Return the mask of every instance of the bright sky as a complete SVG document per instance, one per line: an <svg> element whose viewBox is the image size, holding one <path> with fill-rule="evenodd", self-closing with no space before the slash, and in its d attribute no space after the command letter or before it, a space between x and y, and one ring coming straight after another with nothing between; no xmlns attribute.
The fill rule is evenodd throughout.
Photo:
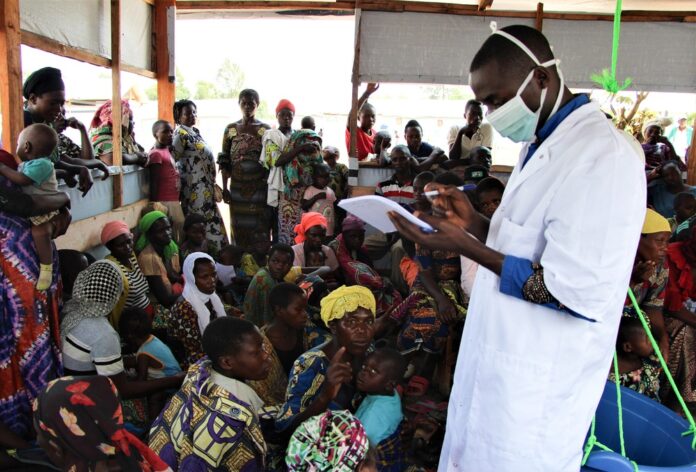
<svg viewBox="0 0 696 472"><path fill-rule="evenodd" d="M351 75L353 59L354 21L353 16L331 17L271 18L252 15L248 18L178 19L176 26L176 60L188 88L193 91L198 80L214 82L218 69L226 57L241 66L246 76L245 86L256 89L272 111L280 98L289 98L297 106L297 120L308 113L316 116L318 127L324 129L324 143L342 146L345 120L351 101ZM378 128L384 124L393 132L403 133L403 126L408 119L417 118L424 127L424 139L444 148L449 127L460 122L465 101L424 100L423 85L403 84L383 84L371 100L378 109ZM22 56L24 76L43 66L51 65L62 69L66 81L68 98L105 99L111 95L110 71L23 46ZM204 136L217 153L224 125L241 117L235 100L212 103L199 103L200 127ZM669 117L696 110L696 94L653 93L644 105ZM136 133L143 145L150 146L149 127L156 118L156 106L148 103L136 111ZM494 144L494 162L508 164L516 162L517 146L500 137ZM145 91L154 81L130 74L122 74L122 88L124 92L133 86ZM461 87L464 98L473 98L469 87ZM594 93L593 98L603 101L602 93ZM80 116L87 124L90 117Z"/></svg>

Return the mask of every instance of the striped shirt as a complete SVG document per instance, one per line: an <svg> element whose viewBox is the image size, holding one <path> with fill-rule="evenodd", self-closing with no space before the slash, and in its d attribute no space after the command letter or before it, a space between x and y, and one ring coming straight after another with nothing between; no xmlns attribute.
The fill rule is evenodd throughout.
<svg viewBox="0 0 696 472"><path fill-rule="evenodd" d="M397 203L404 205L412 205L415 201L413 183L411 179L403 185L401 186L394 175L391 179L378 183L376 190L376 194L390 199Z"/></svg>
<svg viewBox="0 0 696 472"><path fill-rule="evenodd" d="M124 371L124 367L121 352L120 337L105 317L87 318L81 320L78 325L69 332L62 345L63 361L65 369L77 374L89 375L95 372L99 375L110 376L118 374Z"/></svg>
<svg viewBox="0 0 696 472"><path fill-rule="evenodd" d="M136 307L137 308L146 308L150 302L148 296L149 290L149 286L146 279L141 270L134 252L129 260L132 270L125 266L113 256L107 256L108 259L117 264L119 268L126 278L128 282L128 293L124 308Z"/></svg>

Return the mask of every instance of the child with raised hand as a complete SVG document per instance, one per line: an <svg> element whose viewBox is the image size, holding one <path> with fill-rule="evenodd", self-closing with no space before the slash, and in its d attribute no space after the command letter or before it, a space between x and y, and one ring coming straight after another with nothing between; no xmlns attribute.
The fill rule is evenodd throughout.
<svg viewBox="0 0 696 472"><path fill-rule="evenodd" d="M375 449L377 460L378 470L402 470L403 453L401 449L400 432L400 425L403 419L400 396L396 389L403 379L407 365L405 358L395 349L385 347L376 350L367 356L357 377L357 387L360 392L367 394L358 408L355 415L363 425L370 441L371 448Z"/></svg>
<svg viewBox="0 0 696 472"><path fill-rule="evenodd" d="M150 380L172 376L182 371L170 348L158 338L152 334L152 322L147 312L140 308L135 307L124 310L119 320L119 332L122 340L131 351L135 352L135 367L137 374L137 380ZM156 394L148 397L149 420L154 420L163 408L164 404L164 395Z"/></svg>
<svg viewBox="0 0 696 472"><path fill-rule="evenodd" d="M327 221L327 227L326 234L328 240L333 239L335 224L335 217L334 204L336 197L333 191L329 186L331 170L328 165L322 163L313 165L312 185L307 187L301 201L301 207L305 213L311 212L315 212L319 213L325 217Z"/></svg>
<svg viewBox="0 0 696 472"><path fill-rule="evenodd" d="M369 154L373 151L376 132L373 128L376 121L376 111L375 107L367 102L370 96L379 89L379 84L373 83L369 83L364 92L359 99L357 104L358 120L359 124L356 130L357 144L355 157L360 161L367 159ZM350 151L351 135L350 131L351 127L351 118L354 112L352 108L348 116L347 127L345 135L346 147Z"/></svg>
<svg viewBox="0 0 696 472"><path fill-rule="evenodd" d="M214 319L203 332L202 345L206 356L190 368L184 383L155 422L150 432L150 447L174 470L185 471L192 470L261 471L265 470L266 443L262 434L258 412L265 405L254 390L244 382L251 380L263 380L268 374L271 366L268 353L264 350L263 339L257 328L250 322L229 316ZM215 434L199 436L202 425L215 425Z"/></svg>
<svg viewBox="0 0 696 472"><path fill-rule="evenodd" d="M659 395L661 367L653 358L654 350L646 332L638 318L624 315L621 319L616 343L619 377L619 383L623 386L634 390L659 402ZM614 368L613 364L609 376L610 381L615 382Z"/></svg>
<svg viewBox="0 0 696 472"><path fill-rule="evenodd" d="M150 171L150 200L154 202L160 202L167 207L169 216L173 227L175 241L181 241L183 236L184 214L180 202L181 177L171 151L173 139L173 127L167 120L157 120L152 127L152 133L155 140L155 144L148 154L149 162L148 167Z"/></svg>
<svg viewBox="0 0 696 472"><path fill-rule="evenodd" d="M55 195L59 193L54 165L50 158L58 143L57 133L50 127L44 124L34 124L25 128L19 135L16 155L22 160L17 171L0 163L0 174L15 184L21 186L24 193L30 195ZM36 286L36 290L47 290L52 282L52 272L53 250L51 242L55 231L54 218L60 211L53 211L48 213L30 218L32 236L40 262L40 271Z"/></svg>

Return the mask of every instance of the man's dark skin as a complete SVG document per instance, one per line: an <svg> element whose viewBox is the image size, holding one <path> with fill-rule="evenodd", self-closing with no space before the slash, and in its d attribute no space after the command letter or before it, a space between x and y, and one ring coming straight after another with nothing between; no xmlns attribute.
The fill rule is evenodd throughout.
<svg viewBox="0 0 696 472"><path fill-rule="evenodd" d="M426 190L439 190L440 194L432 204L446 211L446 218L423 214L418 216L438 230L434 233L426 234L418 227L392 211L389 216L402 236L432 249L454 250L500 276L505 255L488 247L484 243L488 233L490 221L476 211L466 195L455 188L433 183L427 185ZM520 50L517 62L513 64L502 64L495 58L470 73L470 84L477 100L487 107L489 113L497 109L514 97L522 83L531 70L535 70L532 79L522 92L521 97L529 109L534 111L538 110L542 89L547 88L545 100L542 106L536 132L545 124L555 104L560 88L560 79L555 67L536 66L533 61ZM540 50L536 50L532 45L528 45L542 64L552 58ZM560 107L572 100L573 95L565 86ZM471 233L475 238L465 237L464 231Z"/></svg>

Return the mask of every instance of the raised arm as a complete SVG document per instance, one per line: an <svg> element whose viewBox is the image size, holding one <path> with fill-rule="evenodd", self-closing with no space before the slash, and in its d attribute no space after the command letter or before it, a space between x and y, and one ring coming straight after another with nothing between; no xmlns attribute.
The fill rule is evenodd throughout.
<svg viewBox="0 0 696 472"><path fill-rule="evenodd" d="M348 129L350 129L351 123L351 118L354 112L358 112L373 93L378 90L380 84L374 83L368 83L366 89L363 93L359 98L357 105L357 109L354 110L352 106L347 119L347 123L346 125Z"/></svg>

